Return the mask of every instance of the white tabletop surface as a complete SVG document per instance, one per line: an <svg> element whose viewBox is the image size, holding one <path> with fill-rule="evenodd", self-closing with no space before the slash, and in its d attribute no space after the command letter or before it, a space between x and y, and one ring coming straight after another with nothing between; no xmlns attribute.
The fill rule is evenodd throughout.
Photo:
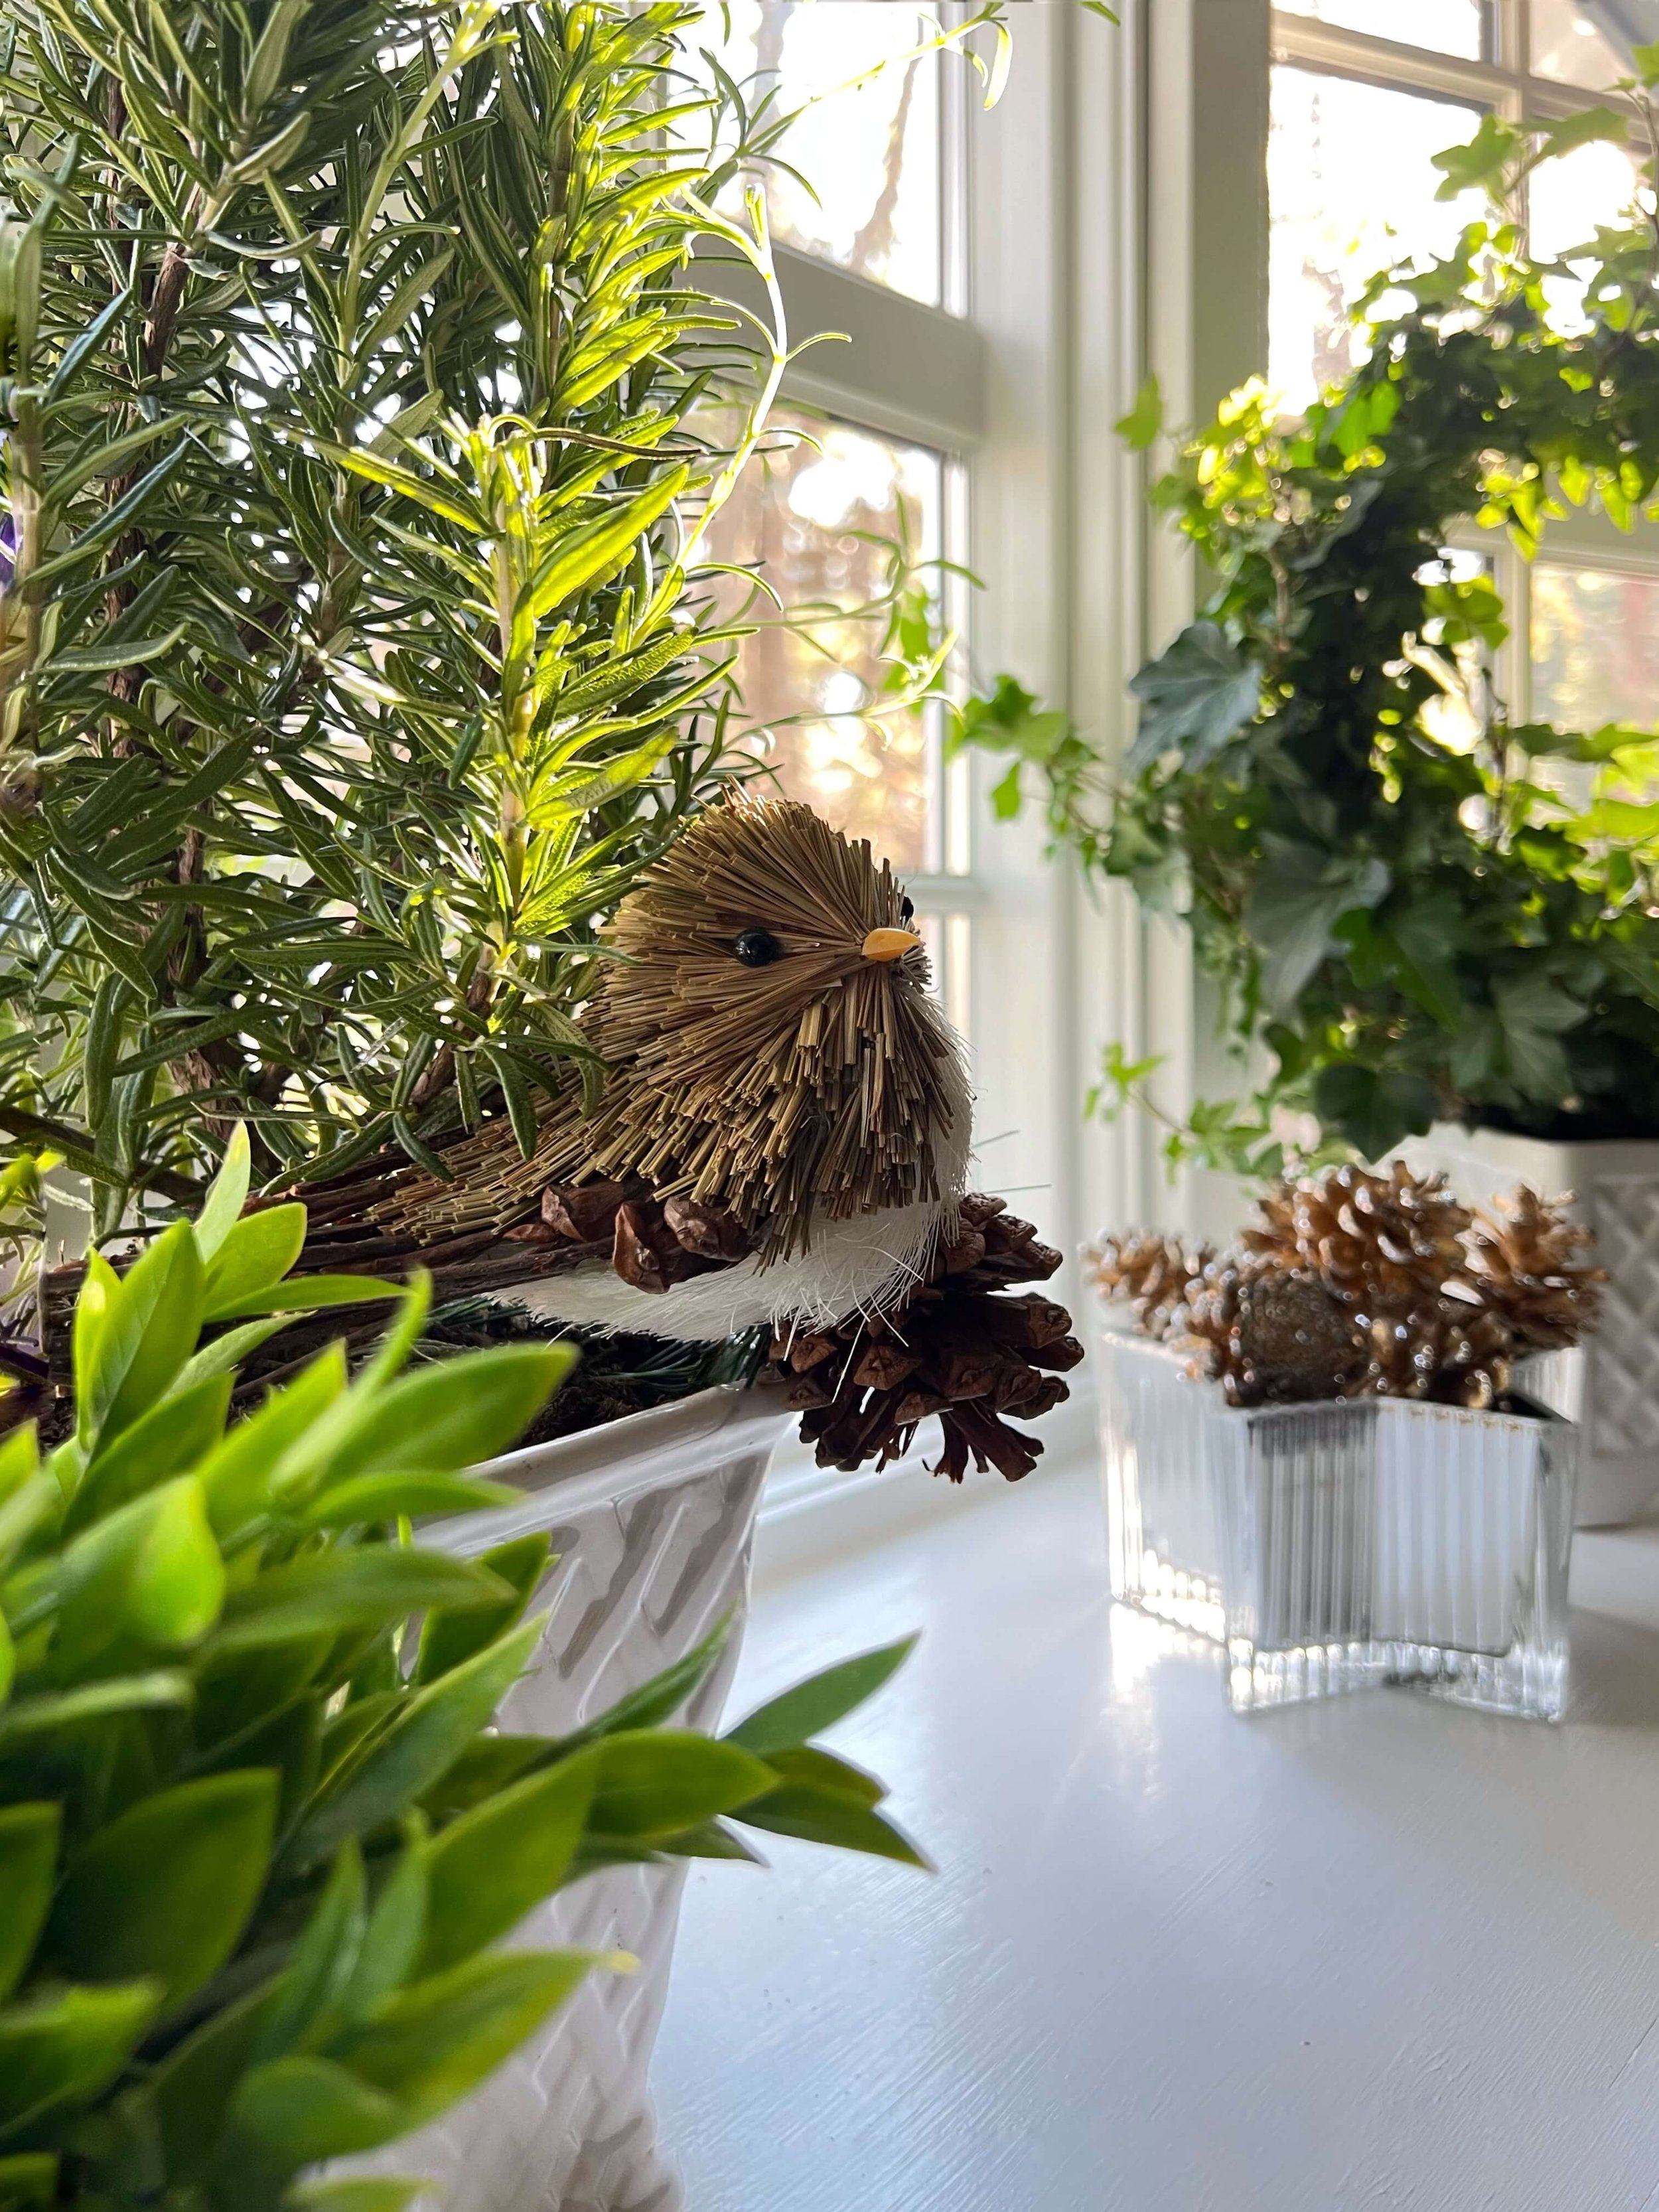
<svg viewBox="0 0 1659 2212"><path fill-rule="evenodd" d="M939 1862L935 1877L775 1842L770 1872L720 1865L693 1873L655 2075L664 2133L684 2168L690 2212L1659 2212L1659 1528L1579 1537L1574 1561L1573 1712L1559 1728L1468 1714L1399 1690L1239 1719L1224 1707L1217 1655L1109 1602L1094 1477L1083 1467L1038 1476L885 1544L766 1591L757 1602L732 1713L829 1659L920 1626L923 1646L877 1704L837 1732L840 1747L890 1781L893 1809Z"/></svg>

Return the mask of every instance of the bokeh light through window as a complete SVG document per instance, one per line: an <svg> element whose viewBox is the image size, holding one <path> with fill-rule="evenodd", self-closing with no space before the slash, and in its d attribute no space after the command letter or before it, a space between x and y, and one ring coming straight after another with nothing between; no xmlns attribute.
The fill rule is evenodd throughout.
<svg viewBox="0 0 1659 2212"><path fill-rule="evenodd" d="M1590 88L1604 88L1630 72L1632 45L1659 39L1659 0L1530 0L1532 74Z"/></svg>
<svg viewBox="0 0 1659 2212"><path fill-rule="evenodd" d="M1534 715L1565 729L1589 732L1613 721L1659 729L1659 580L1540 561L1533 571L1531 628Z"/></svg>
<svg viewBox="0 0 1659 2212"><path fill-rule="evenodd" d="M1442 174L1431 167L1433 155L1473 135L1480 118L1471 107L1286 66L1273 70L1268 169L1271 234L1269 381L1291 412L1298 412L1366 356L1364 336L1346 320L1352 306L1377 271L1408 258L1424 265L1452 250L1464 225L1486 212L1480 196L1468 192L1449 204L1435 200ZM1380 185L1386 149L1386 190Z"/></svg>
<svg viewBox="0 0 1659 2212"><path fill-rule="evenodd" d="M884 592L888 545L905 536L914 561L935 560L941 546L944 467L938 453L840 422L785 410L773 415L765 460L757 460L711 531L708 551L715 560L760 570L788 610L814 611L808 627L781 625L767 601L730 578L723 589L729 608L750 598L750 617L762 625L742 646L738 665L744 716L786 792L872 844L903 872L934 872L939 865L938 746L931 714L914 708L872 718L860 711L881 684L881 623L855 617Z"/></svg>
<svg viewBox="0 0 1659 2212"><path fill-rule="evenodd" d="M1598 228L1631 222L1639 190L1646 191L1635 162L1624 147L1610 143L1594 143L1579 147L1568 155L1540 163L1528 185L1530 246L1537 258L1549 259L1571 256L1574 248L1593 245ZM1550 320L1554 327L1568 332L1587 327L1583 283L1577 276L1564 276L1547 280Z"/></svg>
<svg viewBox="0 0 1659 2212"><path fill-rule="evenodd" d="M941 58L938 51L906 57L915 46L938 33L938 19L899 0L710 0L703 33L687 41L708 50L739 83L759 78L747 94L751 108L767 88L776 87L775 113L801 111L764 167L769 219L775 238L930 304L940 304L943 286Z"/></svg>
<svg viewBox="0 0 1659 2212"><path fill-rule="evenodd" d="M1481 0L1279 0L1285 10L1345 28L1470 58L1486 58L1487 11Z"/></svg>

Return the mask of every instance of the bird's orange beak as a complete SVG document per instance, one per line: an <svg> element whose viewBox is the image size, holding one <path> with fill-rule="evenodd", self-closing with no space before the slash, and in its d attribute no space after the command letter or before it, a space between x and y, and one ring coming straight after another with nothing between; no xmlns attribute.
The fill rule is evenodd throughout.
<svg viewBox="0 0 1659 2212"><path fill-rule="evenodd" d="M901 928L876 928L868 933L862 943L863 957L880 963L891 962L923 945L924 939L915 932Z"/></svg>

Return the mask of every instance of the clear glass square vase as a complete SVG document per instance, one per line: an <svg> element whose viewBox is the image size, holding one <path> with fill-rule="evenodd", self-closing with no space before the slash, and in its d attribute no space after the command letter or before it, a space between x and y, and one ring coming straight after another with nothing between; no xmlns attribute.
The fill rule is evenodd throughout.
<svg viewBox="0 0 1659 2212"><path fill-rule="evenodd" d="M1578 1438L1573 1425L1541 1412L1482 1413L1404 1400L1378 1399L1244 1410L1229 1407L1217 1386L1190 1378L1182 1358L1161 1346L1109 1331L1102 1345L1103 1464L1114 1595L1224 1644L1227 1695L1241 1712L1388 1683L1415 1685L1437 1696L1495 1712L1554 1721L1565 1710L1568 1671L1567 1593Z"/></svg>

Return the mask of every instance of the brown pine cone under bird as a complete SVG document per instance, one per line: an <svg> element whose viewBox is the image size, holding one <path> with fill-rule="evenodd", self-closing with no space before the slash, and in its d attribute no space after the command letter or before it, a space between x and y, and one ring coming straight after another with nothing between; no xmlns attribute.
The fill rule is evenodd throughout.
<svg viewBox="0 0 1659 2212"><path fill-rule="evenodd" d="M1042 1448L1004 1418L1043 1412L1066 1394L1059 1373L1084 1356L1060 1307L1036 1327L1005 1289L1051 1275L1061 1259L999 1204L967 1194L972 1105L964 1048L931 992L924 945L891 869L797 803L738 795L702 817L619 905L581 1032L602 1070L595 1097L574 1076L551 1103L527 1158L502 1115L446 1146L447 1178L384 1158L334 1182L302 1190L313 1220L301 1272L430 1267L441 1293L493 1290L560 1321L674 1340L717 1341L763 1324L796 1377L793 1348L819 1340L835 1349L813 1367L805 1429L826 1463L856 1464L902 1449L926 1410L945 1422L945 1469L958 1478L968 1460L1023 1474ZM908 1389L869 1379L893 1366L895 1346L915 1349L915 1381Z"/></svg>

